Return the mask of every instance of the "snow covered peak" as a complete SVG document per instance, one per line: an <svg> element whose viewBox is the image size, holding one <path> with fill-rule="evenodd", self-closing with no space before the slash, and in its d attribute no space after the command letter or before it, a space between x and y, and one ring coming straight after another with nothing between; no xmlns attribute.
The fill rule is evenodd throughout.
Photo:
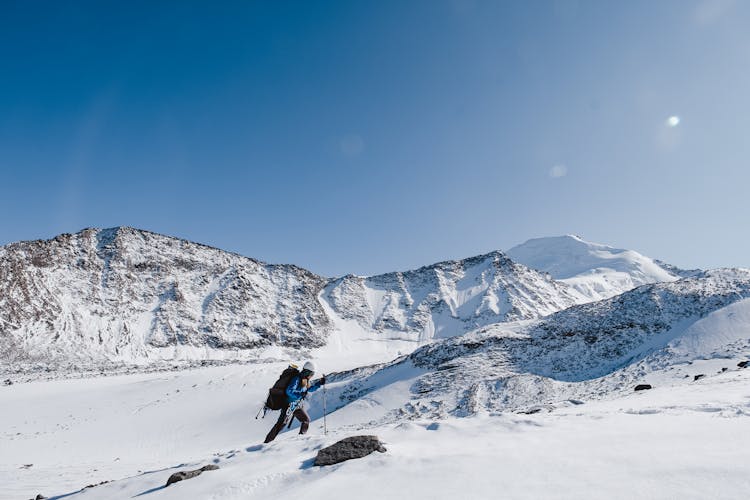
<svg viewBox="0 0 750 500"><path fill-rule="evenodd" d="M350 395L367 394L369 409L381 404L379 416L385 422L409 418L440 418L450 415L463 416L487 410L494 412L539 408L543 405L593 399L631 392L638 382L656 377L676 383L692 382L694 373L684 369L697 361L716 361L706 365L726 371L740 361L750 359L750 269L718 269L699 276L666 283L646 285L606 300L578 305L532 321L498 323L482 327L462 335L434 342L387 364L363 368L331 377L335 381L346 381L348 385L339 392L343 405L353 400ZM397 388L401 399L393 397Z"/></svg>
<svg viewBox="0 0 750 500"><path fill-rule="evenodd" d="M329 329L329 320L316 297L328 280L295 266L268 264L200 244L127 227L104 229L85 229L75 234L62 234L52 239L14 243L0 248L0 364L60 366L70 363L90 365L98 363L150 363L160 359L171 360L242 359L261 349L307 348L323 346Z"/></svg>
<svg viewBox="0 0 750 500"><path fill-rule="evenodd" d="M543 274L515 262L499 251L495 251L466 259L440 262L414 270L368 277L346 276L331 283L322 296L336 315L344 320L357 322L360 327L370 331L383 333L386 337L423 341L453 336L480 326L503 321L535 318L563 309L580 301L575 291Z"/></svg>
<svg viewBox="0 0 750 500"><path fill-rule="evenodd" d="M507 253L513 260L535 269L549 273L554 278L569 284L592 301L611 297L641 285L654 283L675 281L681 277L671 265L669 271L652 259L632 250L620 249L597 243L589 242L576 235L567 235L555 237L535 238L510 249Z"/></svg>
<svg viewBox="0 0 750 500"><path fill-rule="evenodd" d="M535 238L514 247L507 252L512 259L525 265L548 273L556 279L566 279L594 272L599 269L605 269L633 274L649 282L670 281L676 278L660 267L651 259L631 250L619 249L605 245L586 241L575 234L555 237Z"/></svg>

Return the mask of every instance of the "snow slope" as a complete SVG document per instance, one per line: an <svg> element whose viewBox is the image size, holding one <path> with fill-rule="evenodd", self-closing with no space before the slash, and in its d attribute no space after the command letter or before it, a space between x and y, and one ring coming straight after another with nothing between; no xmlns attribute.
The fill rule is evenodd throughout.
<svg viewBox="0 0 750 500"><path fill-rule="evenodd" d="M735 367L737 362L750 358L750 270L728 269L708 272L703 277L643 286L607 300L575 306L537 320L493 325L463 335L425 346L390 363L337 375L334 379L344 381L343 388L332 394L341 399L338 405L355 404L364 396L378 399L378 391L390 391L380 381L398 384L408 381L409 398L397 405L384 405L378 416L385 423L409 418L437 418L472 415L482 412L525 411L550 405L566 405L566 401L615 396L629 391L654 371L669 371L677 383L684 378L692 379L697 361L705 361L708 370Z"/></svg>
<svg viewBox="0 0 750 500"><path fill-rule="evenodd" d="M733 369L695 382L664 382L652 390L557 408L555 412L480 414L467 418L422 419L370 425L367 412L349 405L328 416L328 436L322 435L319 390L310 403L314 419L309 436L299 437L294 428L269 445L260 444L273 419L254 420L255 403L282 365L267 364L206 368L169 374L146 374L81 380L43 381L0 388L0 429L0 500L23 499L42 493L50 498L119 500L127 498L221 500L286 497L316 499L453 498L578 499L623 498L734 499L750 486L750 465L746 459L750 433L746 432L750 415L750 370ZM316 450L354 433L375 433L385 442L388 452L324 468L311 467ZM195 468L214 462L221 468L164 489L167 478L175 471ZM112 482L81 490L85 485Z"/></svg>
<svg viewBox="0 0 750 500"><path fill-rule="evenodd" d="M570 285L589 300L598 300L608 298L644 284L673 281L680 278L695 275L699 271L684 271L652 259L631 250L618 249L605 245L586 241L574 235L556 237L536 238L514 247L507 251L508 256L515 261L534 269L549 273L554 278Z"/></svg>

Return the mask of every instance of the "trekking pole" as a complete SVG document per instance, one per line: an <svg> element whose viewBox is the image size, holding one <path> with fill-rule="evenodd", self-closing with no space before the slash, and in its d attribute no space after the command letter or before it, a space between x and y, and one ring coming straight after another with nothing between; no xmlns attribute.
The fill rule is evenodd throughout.
<svg viewBox="0 0 750 500"><path fill-rule="evenodd" d="M265 417L266 411L265 413L266 406L266 402L264 402L261 407L257 413L255 417L255 419L258 419L261 413L262 411L263 413L263 417ZM270 392L269 390L269 395L267 396L270 396Z"/></svg>
<svg viewBox="0 0 750 500"><path fill-rule="evenodd" d="M326 397L327 391L325 383L323 386L323 415L324 431L324 435L327 435L326 414L327 414L326 401ZM325 378L325 373L324 376Z"/></svg>

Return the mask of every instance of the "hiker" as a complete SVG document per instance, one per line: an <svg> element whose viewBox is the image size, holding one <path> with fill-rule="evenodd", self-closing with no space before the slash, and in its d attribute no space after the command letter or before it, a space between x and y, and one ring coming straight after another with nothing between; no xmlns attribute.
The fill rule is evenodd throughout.
<svg viewBox="0 0 750 500"><path fill-rule="evenodd" d="M300 434L306 434L310 421L309 416L302 406L301 400L309 393L313 392L326 383L325 376L313 382L311 379L315 371L315 365L310 361L306 361L300 373L293 364L283 372L280 378L270 391L269 401L275 400L275 404L267 405L271 408L280 407L281 413L277 421L266 437L264 443L268 443L274 440L285 424L293 418L300 421ZM291 404L294 405L294 410L288 421L286 417Z"/></svg>

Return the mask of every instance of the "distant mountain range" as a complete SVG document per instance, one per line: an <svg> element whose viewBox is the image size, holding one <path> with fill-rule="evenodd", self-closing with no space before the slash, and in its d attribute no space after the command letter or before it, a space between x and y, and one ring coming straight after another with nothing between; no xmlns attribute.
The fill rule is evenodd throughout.
<svg viewBox="0 0 750 500"><path fill-rule="evenodd" d="M411 341L414 348L437 339L448 338L497 323L540 318L575 305L616 296L642 284L674 282L684 276L699 276L702 271L684 271L628 250L620 250L569 236L531 240L505 253L498 251L467 259L437 263L416 270L365 277L349 275L331 280L296 266L269 264L200 244L128 227L89 229L47 240L13 243L0 249L0 371L105 369L118 364L150 365L156 363L281 357L324 346L332 331L377 340Z"/></svg>

